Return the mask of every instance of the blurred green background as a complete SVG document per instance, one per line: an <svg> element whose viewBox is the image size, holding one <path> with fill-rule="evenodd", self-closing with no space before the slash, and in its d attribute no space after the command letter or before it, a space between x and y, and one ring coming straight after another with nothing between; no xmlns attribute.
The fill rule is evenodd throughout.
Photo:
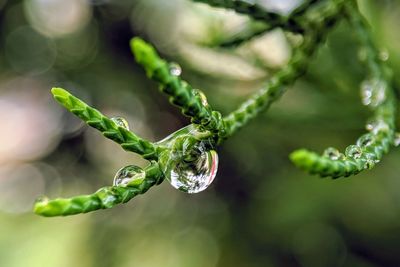
<svg viewBox="0 0 400 267"><path fill-rule="evenodd" d="M0 0L0 266L8 267L77 266L204 267L247 266L251 267L294 266L313 267L346 266L357 267L400 266L400 151L394 148L374 169L349 178L334 180L307 175L294 167L288 160L288 154L296 148L305 147L322 152L325 147L334 146L342 150L364 132L365 121L371 112L360 103L359 85L364 78L363 69L357 59L361 55L351 28L343 21L330 35L327 42L311 61L310 71L279 102L221 146L219 172L212 186L202 194L190 195L175 190L166 182L128 203L112 209L64 218L43 218L32 214L31 209L36 197L43 194L53 197L92 193L102 186L111 184L115 171L128 164L146 165L139 157L122 149L82 123L55 103L50 94L50 87L64 87L110 116L123 116L128 120L133 131L151 140L158 140L189 123L157 90L157 85L146 78L144 72L134 61L129 49L130 37L140 36L153 43L164 57L182 65L184 79L205 92L211 105L226 114L261 86L268 77L285 64L298 37L276 30L235 50L216 50L205 46L249 27L249 20L232 12L211 8L185 0L24 0ZM400 2L393 0L359 0L361 7L372 26L374 38L396 73L400 66ZM261 1L268 9L286 13L299 4L301 0Z"/></svg>

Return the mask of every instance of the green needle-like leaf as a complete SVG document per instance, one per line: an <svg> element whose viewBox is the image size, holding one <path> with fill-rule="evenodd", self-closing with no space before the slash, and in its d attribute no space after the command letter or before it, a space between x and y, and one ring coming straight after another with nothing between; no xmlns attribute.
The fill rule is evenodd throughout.
<svg viewBox="0 0 400 267"><path fill-rule="evenodd" d="M192 122L203 126L207 130L218 132L219 135L223 135L225 131L225 127L220 113L211 109L202 93L197 90L195 90L186 82L180 79L179 75L174 75L171 71L171 64L160 58L155 49L149 44L139 38L133 38L131 41L131 47L136 59L136 61L144 67L149 78L153 79L160 84L160 90L170 96L170 102L175 105L181 108L183 114L192 118Z"/></svg>
<svg viewBox="0 0 400 267"><path fill-rule="evenodd" d="M304 33L304 29L301 25L301 20L304 20L303 16L305 12L309 10L312 6L321 1L322 0L311 0L309 1L305 1L301 4L295 9L287 16L280 16L280 19L278 19L262 22L258 20L250 24L250 27L246 27L245 29L226 39L219 43L214 43L213 46L218 46L228 48L238 46L248 41L276 28L282 28L283 30L295 33ZM250 13L248 14L251 16L253 15ZM248 11L251 12L251 9Z"/></svg>
<svg viewBox="0 0 400 267"><path fill-rule="evenodd" d="M34 204L34 211L36 214L48 217L74 215L74 214L85 213L101 209L106 209L111 208L118 204L127 202L137 195L145 193L153 186L159 184L163 181L164 177L157 163L154 162L146 168L145 167L146 178L139 183L127 187L111 186L101 188L95 193L88 195L83 195L70 198L58 198L53 200L49 200L46 198L41 198Z"/></svg>
<svg viewBox="0 0 400 267"><path fill-rule="evenodd" d="M313 174L318 174L323 177L328 176L335 178L352 175L354 175L365 169L370 169L381 160L383 154L388 152L390 147L393 143L395 134L395 125L396 107L397 103L392 85L391 79L385 73L384 67L379 58L379 52L373 44L362 17L357 8L354 1L349 1L346 5L346 10L350 21L355 30L358 35L362 45L366 52L367 59L366 61L370 79L375 80L380 91L379 94L383 95L385 100L378 103L373 107L374 111L374 115L371 121L376 125L371 125L371 132L360 137L357 141L357 145L349 146L346 150L346 158L340 159L335 154L333 159L326 156L321 156L313 152L303 149L293 152L290 157L295 165Z"/></svg>
<svg viewBox="0 0 400 267"><path fill-rule="evenodd" d="M212 109L201 91L195 90L186 82L180 79L180 69L160 58L153 46L138 38L132 38L131 47L138 63L144 67L148 76L160 84L161 91L170 96L170 102L179 107L183 114L191 118L192 124L177 131L168 137L155 144L141 138L102 114L62 88L53 88L52 92L55 99L70 111L94 128L102 132L104 136L120 144L123 149L140 154L151 162L138 179L129 181L123 186L116 182L117 186L109 186L101 188L93 194L50 200L43 197L35 203L34 212L43 216L62 216L88 212L101 209L111 208L120 203L125 203L137 195L145 193L149 188L162 182L173 164L179 165L181 160L191 160L204 150L211 149L243 127L253 118L266 109L285 92L286 88L306 72L311 57L321 45L330 29L343 17L347 16L359 37L367 55L366 63L369 79L380 84L382 96L371 104L374 122L369 126L370 132L357 140L357 145L348 146L345 156L331 149L323 156L305 149L293 152L290 157L297 166L311 173L335 178L357 174L363 170L372 168L389 150L390 145L394 142L395 128L396 100L392 89L391 78L379 58L378 51L373 44L354 0L335 0L325 1L316 8L310 8L320 0L312 0L304 2L287 17L266 11L261 5L245 0L194 0L214 6L233 9L237 12L247 15L268 26L259 28L230 42L240 43L274 27L280 27L303 35L303 44L294 50L293 55L288 64L268 81L266 85L225 118L219 112ZM191 147L201 150L193 153ZM202 142L201 149L195 145ZM131 176L116 176L129 179Z"/></svg>
<svg viewBox="0 0 400 267"><path fill-rule="evenodd" d="M80 118L92 127L102 132L104 136L120 144L124 150L130 151L141 155L147 159L157 159L157 147L150 142L139 137L130 131L117 125L109 118L105 116L97 110L88 105L62 88L53 88L51 91L55 99L68 110Z"/></svg>
<svg viewBox="0 0 400 267"><path fill-rule="evenodd" d="M343 8L344 0L336 0L329 2L318 14L318 16L313 15L312 18L305 20L305 26L309 31L305 38L303 43L299 48L295 50L291 59L285 67L269 80L266 86L256 93L245 102L236 110L224 118L227 128L227 136L231 135L244 126L250 120L257 116L259 113L264 111L286 91L287 87L306 72L310 59L324 39L329 29L333 27L335 23L341 16L341 9Z"/></svg>

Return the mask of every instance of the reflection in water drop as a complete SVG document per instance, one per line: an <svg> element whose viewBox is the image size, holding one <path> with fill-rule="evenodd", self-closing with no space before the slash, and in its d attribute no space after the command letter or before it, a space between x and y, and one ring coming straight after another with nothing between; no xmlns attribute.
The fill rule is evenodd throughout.
<svg viewBox="0 0 400 267"><path fill-rule="evenodd" d="M169 178L172 186L182 191L189 193L197 193L202 191L206 189L213 181L216 175L218 166L218 156L215 151L211 150L211 151L202 152L197 159L191 162L181 162L176 165L176 168L173 169L169 175Z"/></svg>
<svg viewBox="0 0 400 267"><path fill-rule="evenodd" d="M127 121L127 120L122 117L114 117L110 119L117 125L117 126L122 127L128 130L129 130L129 125Z"/></svg>
<svg viewBox="0 0 400 267"><path fill-rule="evenodd" d="M361 147L365 147L369 146L373 143L374 139L374 136L370 134L366 134L362 136L357 140L357 146Z"/></svg>
<svg viewBox="0 0 400 267"><path fill-rule="evenodd" d="M386 83L383 81L375 79L371 79L373 80L367 80L361 83L361 92L362 102L364 105L368 105L372 107L375 107L381 104L385 101L386 97Z"/></svg>
<svg viewBox="0 0 400 267"><path fill-rule="evenodd" d="M359 146L355 145L351 145L347 147L345 152L346 156L355 159L359 159L361 157L362 153L361 148Z"/></svg>
<svg viewBox="0 0 400 267"><path fill-rule="evenodd" d="M132 186L141 184L145 177L145 171L141 168L137 166L133 165L129 165L120 169L116 174L114 178L113 185L116 186L126 187L127 186Z"/></svg>
<svg viewBox="0 0 400 267"><path fill-rule="evenodd" d="M197 193L206 189L213 181L216 175L218 167L218 154L213 150L206 150L205 144L204 142L200 142L182 155L171 155L166 167L164 170L164 174L173 187L187 193Z"/></svg>
<svg viewBox="0 0 400 267"><path fill-rule="evenodd" d="M336 148L330 147L326 149L325 148L325 152L324 150L323 156L331 159L332 160L336 160L343 159L343 154L340 153Z"/></svg>
<svg viewBox="0 0 400 267"><path fill-rule="evenodd" d="M180 76L182 72L181 66L176 63L170 63L169 66L169 70L171 75L176 76Z"/></svg>

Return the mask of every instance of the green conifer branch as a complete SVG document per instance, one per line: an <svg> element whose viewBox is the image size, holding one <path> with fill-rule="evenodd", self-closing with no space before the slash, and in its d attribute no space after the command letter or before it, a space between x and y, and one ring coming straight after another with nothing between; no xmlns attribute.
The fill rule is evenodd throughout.
<svg viewBox="0 0 400 267"><path fill-rule="evenodd" d="M133 38L131 41L131 47L137 62L142 65L145 69L148 77L157 81L160 85L160 90L170 96L170 102L175 105L181 108L183 114L191 118L192 118L192 123L200 125L205 129L217 133L222 138L225 134L225 126L220 112L212 110L211 106L207 102L203 93L198 90L193 89L190 84L180 79L179 75L175 75L170 71L171 64L160 58L154 47L139 38Z"/></svg>
<svg viewBox="0 0 400 267"><path fill-rule="evenodd" d="M357 141L357 144L347 147L347 152L345 157L341 158L336 155L332 158L326 155L322 157L316 153L303 149L294 152L289 156L295 165L313 174L318 174L323 177L328 176L335 178L354 175L365 169L370 169L381 160L383 154L388 152L390 147L393 143L395 134L395 125L396 107L397 103L393 89L391 79L386 74L383 63L379 59L379 52L374 45L372 41L365 22L354 1L349 1L346 5L346 10L349 21L354 28L360 40L361 45L366 52L366 66L368 70L370 78L381 82L384 89L385 100L374 108L374 114L371 120L377 123L376 128L369 133L360 137Z"/></svg>
<svg viewBox="0 0 400 267"><path fill-rule="evenodd" d="M248 123L248 121L256 117L259 113L264 111L284 93L289 85L306 72L310 59L324 39L329 30L334 26L335 22L341 18L341 11L343 7L344 0L335 0L328 3L324 9L313 15L308 19L304 21L304 28L309 30L305 36L303 43L299 48L295 49L292 57L288 64L268 81L266 86L252 96L237 109L224 118L227 129L227 136L231 135Z"/></svg>
<svg viewBox="0 0 400 267"><path fill-rule="evenodd" d="M151 187L159 184L163 181L164 177L157 163L153 161L149 166L144 169L146 174L144 179L138 183L133 184L126 187L116 186L109 186L101 188L93 194L87 195L83 195L70 198L60 198L49 200L46 198L41 198L35 203L34 210L36 214L48 217L74 215L74 214L85 213L101 209L108 209L113 207L118 204L127 202L136 196L147 192Z"/></svg>
<svg viewBox="0 0 400 267"><path fill-rule="evenodd" d="M287 18L276 13L267 11L263 6L253 1L241 0L193 0L194 2L198 2L207 4L211 6L216 7L235 10L238 13L248 15L254 19L262 21L266 23L278 25L282 25L287 22Z"/></svg>
<svg viewBox="0 0 400 267"><path fill-rule="evenodd" d="M124 150L133 152L142 155L144 159L154 160L158 158L158 147L151 143L151 142L140 137L128 130L120 126L97 110L88 105L62 88L53 88L51 91L55 99L68 110L84 121L90 126L100 131L107 138L112 140L121 145Z"/></svg>
<svg viewBox="0 0 400 267"><path fill-rule="evenodd" d="M295 33L304 33L304 28L299 24L298 20L301 19L305 12L311 7L322 0L312 0L308 1L305 1L292 11L288 16L284 16L280 15L281 19L268 22L255 21L250 24L250 26L234 35L218 43L212 45L221 47L230 48L238 46L270 31L276 28L282 28L283 30Z"/></svg>
<svg viewBox="0 0 400 267"><path fill-rule="evenodd" d="M35 203L34 212L44 216L63 216L109 208L121 203L125 203L137 195L144 193L151 187L160 183L164 180L167 171L176 166L176 159L191 160L199 153L192 150L200 143L205 146L200 149L212 149L224 139L233 134L250 120L266 109L283 94L288 86L306 72L309 59L320 45L331 28L344 15L348 16L367 51L367 67L371 78L385 82L386 99L374 106L374 117L381 125L370 133L359 138L356 146L349 146L347 156L332 155L336 158L322 156L304 149L295 152L290 156L296 165L312 173L335 177L348 176L374 166L388 150L394 139L394 118L396 110L396 104L393 92L389 88L391 84L378 57L378 52L373 45L357 7L353 1L339 0L331 0L317 10L307 10L318 0L311 0L293 12L299 19L292 23L300 27L304 38L303 44L295 50L289 64L268 81L267 85L224 119L218 111L212 110L201 93L195 90L175 73L171 72L171 64L160 58L154 48L139 38L134 38L131 42L131 47L139 64L143 65L148 76L158 82L162 91L170 96L170 102L181 108L183 114L190 117L194 123L181 129L159 142L154 144L139 137L125 128L119 126L95 109L89 106L63 89L53 87L52 92L57 101L88 124L102 132L104 136L120 144L125 150L137 153L150 161L150 165L144 169L145 177L124 185L103 187L93 194L50 200L43 198ZM258 5L242 0L237 1L195 0L216 6L230 8L267 23L278 23L283 17L265 11ZM285 24L291 24L290 19L285 18ZM343 12L346 3L346 12Z"/></svg>

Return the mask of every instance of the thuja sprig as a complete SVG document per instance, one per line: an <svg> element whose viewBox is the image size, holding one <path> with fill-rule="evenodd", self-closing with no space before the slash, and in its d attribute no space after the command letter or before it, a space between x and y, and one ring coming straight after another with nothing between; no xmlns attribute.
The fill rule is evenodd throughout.
<svg viewBox="0 0 400 267"><path fill-rule="evenodd" d="M154 48L139 38L133 38L131 41L131 47L137 62L143 66L146 71L148 77L156 81L160 84L160 90L170 96L170 102L178 107L180 107L183 114L191 118L192 123L202 126L205 129L217 134L222 140L225 135L225 127L221 113L212 109L208 102L204 93L197 89L193 89L190 84L180 78L180 67L174 63L167 63L165 60L161 59Z"/></svg>
<svg viewBox="0 0 400 267"><path fill-rule="evenodd" d="M192 124L179 130L160 142L155 143L142 139L126 128L117 124L112 118L109 118L65 90L60 88L53 88L51 92L56 100L68 110L83 120L89 125L98 130L106 137L121 145L123 149L139 154L145 159L149 160L150 164L140 172L140 179L135 179L125 184L121 185L108 186L101 188L93 194L76 196L71 198L59 198L51 200L45 197L39 198L34 207L34 212L43 216L64 216L90 212L95 210L111 208L120 203L125 203L134 197L145 192L153 186L161 183L166 177L163 169L169 168L174 162L171 162L170 158L176 157L176 154L182 152L176 150L182 147L193 147L203 140L207 140L207 144L212 147L217 139L211 137L218 134L205 130L197 129L200 127Z"/></svg>
<svg viewBox="0 0 400 267"><path fill-rule="evenodd" d="M274 14L269 16L276 18L267 22L258 20L250 22L250 26L243 30L223 40L218 43L214 43L213 46L216 46L228 48L238 46L255 38L267 32L277 28L281 28L286 31L300 34L304 33L304 29L299 22L302 18L304 14L308 11L310 7L321 1L322 0L308 0L310 1L305 1L293 10L290 14L285 16L263 10L263 9L260 5L259 8L260 9L267 14ZM255 19L254 13L250 7L255 5L248 4L247 9L241 8L242 12L249 15ZM238 6L233 4L224 6L226 9L229 5L230 7L236 10ZM211 1L214 3L219 3L213 5L219 7L223 6L222 4L219 1ZM206 2L208 1L196 0L194 1L201 2Z"/></svg>
<svg viewBox="0 0 400 267"><path fill-rule="evenodd" d="M205 1L195 0L215 6L230 8L271 25L285 25L285 29L298 27L304 38L302 45L295 49L292 57L287 66L280 71L268 81L266 86L262 88L236 110L223 118L220 112L212 109L202 92L193 88L180 78L180 69L175 65L160 58L155 49L141 39L135 38L131 40L131 47L137 62L143 66L148 76L159 83L161 91L169 95L170 102L180 108L183 114L191 118L192 123L160 141L153 143L136 135L126 127L107 117L61 88L55 88L51 91L57 101L88 124L103 133L103 135L121 145L123 149L139 154L150 162L146 168L142 169L136 166L128 166L118 171L113 186L106 186L92 194L51 200L42 197L35 205L34 212L44 216L62 216L88 212L100 209L110 208L120 203L125 203L134 197L145 192L153 186L161 183L164 179L168 179L175 188L191 193L199 192L207 188L214 178L218 167L218 157L214 149L225 139L233 134L261 112L265 110L284 93L287 87L306 72L309 60L323 41L327 33L337 21L347 14L368 51L367 64L371 78L384 80L389 87L389 82L384 75L381 63L377 61L377 53L363 24L362 19L354 2L346 5L346 13L342 11L346 0L331 0L312 12L304 12L318 1L309 1L293 12L292 17L298 16L294 24L290 19L265 11L261 6L244 1L214 0ZM379 120L379 128L375 127L371 136L360 138L359 142L364 147L356 158L358 151L353 151L352 158L335 159L320 156L315 153L304 150L296 151L291 157L295 164L311 172L326 176L338 177L357 173L366 167L371 168L388 149L391 142L393 143L395 102L391 91L385 87L385 100L374 106L375 118Z"/></svg>
<svg viewBox="0 0 400 267"><path fill-rule="evenodd" d="M370 169L381 160L383 154L388 152L390 147L394 143L395 129L396 101L390 77L386 74L384 64L379 58L379 52L374 45L372 41L365 22L358 10L355 1L349 1L346 5L346 11L348 19L358 36L362 47L365 52L366 58L365 62L369 77L364 85L363 102L368 105L374 110L374 114L367 124L367 128L370 132L360 137L354 145L347 146L345 156L333 148L328 148L322 156L310 151L303 149L293 152L290 157L295 165L311 173L336 178L340 177L354 175L366 169Z"/></svg>
<svg viewBox="0 0 400 267"><path fill-rule="evenodd" d="M344 2L343 0L330 1L319 13L314 13L310 18L303 21L303 26L307 33L304 37L303 44L295 50L289 62L283 69L278 72L267 82L266 86L257 92L246 101L237 109L224 118L227 129L227 137L233 134L240 128L247 124L247 122L255 117L261 112L265 111L274 102L287 90L287 86L291 84L306 72L308 66L309 60L323 41L328 31L332 28L336 21L340 19Z"/></svg>
<svg viewBox="0 0 400 267"><path fill-rule="evenodd" d="M101 188L93 194L77 196L70 198L59 198L51 200L45 197L39 198L34 207L34 212L37 214L48 217L57 216L64 216L90 212L95 210L111 208L118 204L127 202L137 195L145 193L153 186L161 183L164 177L157 163L152 161L151 164L144 169L145 178L138 183L133 183L126 187L116 186L109 186Z"/></svg>
<svg viewBox="0 0 400 267"><path fill-rule="evenodd" d="M107 117L97 110L91 107L76 97L72 95L67 91L61 88L53 88L51 91L55 99L67 109L85 122L90 126L102 132L105 137L112 140L121 145L123 149L142 155L145 158L150 160L159 158L157 148L151 142L141 138L127 129L116 124L112 119Z"/></svg>

